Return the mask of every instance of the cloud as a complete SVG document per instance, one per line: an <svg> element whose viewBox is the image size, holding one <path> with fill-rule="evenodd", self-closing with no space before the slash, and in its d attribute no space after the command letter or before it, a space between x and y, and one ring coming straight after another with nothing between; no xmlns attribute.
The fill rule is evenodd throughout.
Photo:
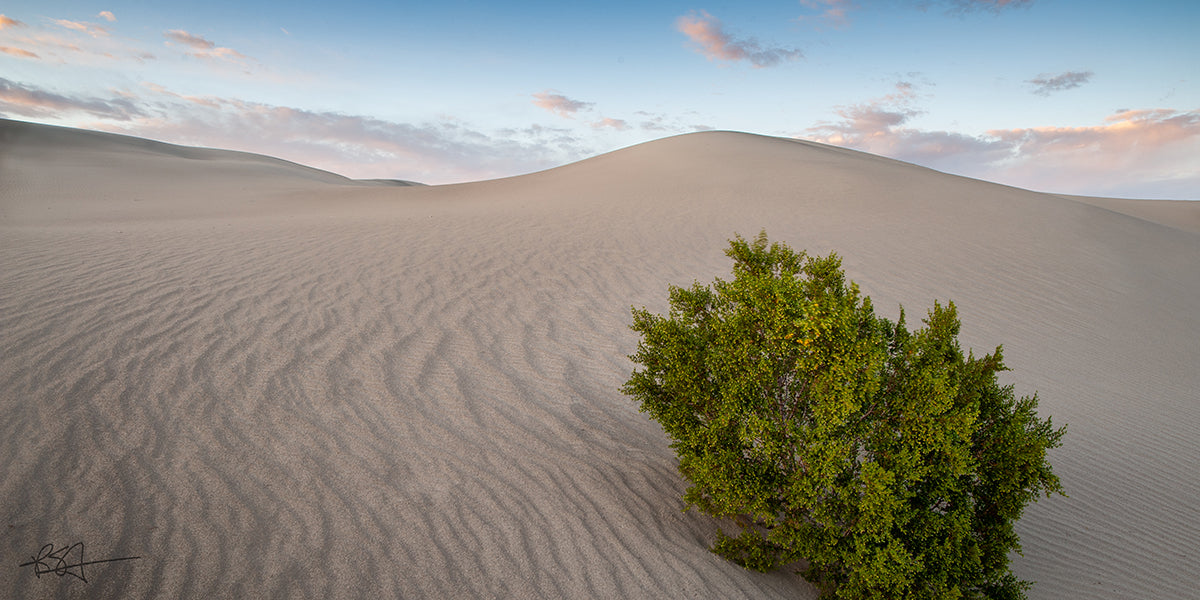
<svg viewBox="0 0 1200 600"><path fill-rule="evenodd" d="M609 118L606 117L591 124L594 129L603 129L608 128L620 131L625 131L631 128L625 120Z"/></svg>
<svg viewBox="0 0 1200 600"><path fill-rule="evenodd" d="M589 109L595 104L593 103L574 100L560 94L553 93L549 90L532 94L535 99L533 104L552 113L571 119L576 112Z"/></svg>
<svg viewBox="0 0 1200 600"><path fill-rule="evenodd" d="M26 25L22 22L11 18L3 14L0 14L0 30L12 27L22 27Z"/></svg>
<svg viewBox="0 0 1200 600"><path fill-rule="evenodd" d="M85 33L94 37L106 37L110 35L109 29L96 24L84 22L61 19L51 19L52 22L64 28Z"/></svg>
<svg viewBox="0 0 1200 600"><path fill-rule="evenodd" d="M840 107L836 111L842 120L835 123L822 123L808 129L803 136L820 142L857 149L914 163L954 172L969 168L980 160L987 161L999 160L1006 156L1006 146L995 141L946 131L926 131L905 127L910 120L924 113L911 105L917 98L917 88L913 83L901 81L896 84L893 93L867 102Z"/></svg>
<svg viewBox="0 0 1200 600"><path fill-rule="evenodd" d="M676 21L676 28L696 44L699 52L711 60L720 60L733 62L748 61L756 68L762 68L775 66L782 62L799 59L803 56L799 50L780 47L763 47L754 39L737 39L725 32L720 21L704 10L679 17Z"/></svg>
<svg viewBox="0 0 1200 600"><path fill-rule="evenodd" d="M666 124L665 121L666 117L662 115L652 115L648 113L639 112L638 114L647 116L647 118L639 123L639 127L645 131L651 131L658 132L671 131L672 127Z"/></svg>
<svg viewBox="0 0 1200 600"><path fill-rule="evenodd" d="M899 5L923 11L940 6L948 14L961 16L968 13L989 12L997 14L1009 9L1031 6L1037 0L900 0ZM813 20L820 21L837 28L850 26L850 13L863 8L853 0L799 0L800 5L816 14L799 15L795 21L802 22Z"/></svg>
<svg viewBox="0 0 1200 600"><path fill-rule="evenodd" d="M916 88L911 82L902 81L895 84L895 92L867 102L840 107L836 111L843 120L837 123L826 123L810 128L809 132L833 144L842 145L860 146L903 124L913 117L922 114L920 110L910 107L916 96Z"/></svg>
<svg viewBox="0 0 1200 600"><path fill-rule="evenodd" d="M1044 96L1048 96L1055 92L1077 88L1090 81L1094 73L1090 71L1070 71L1057 75L1041 74L1037 77L1026 82L1034 85L1033 94Z"/></svg>
<svg viewBox="0 0 1200 600"><path fill-rule="evenodd" d="M142 87L154 93L180 99L190 103L213 108L221 108L222 101L218 98L212 97L195 96L178 94L169 90L163 86L150 82L142 82Z"/></svg>
<svg viewBox="0 0 1200 600"><path fill-rule="evenodd" d="M913 86L900 83L895 93L870 101L838 108L839 121L819 124L806 130L800 137L874 153L952 173L1048 192L1132 197L1147 196L1199 199L1196 190L1200 190L1200 110L1182 111L1167 109L1121 111L1107 118L1102 124L1080 127L1039 127L993 130L980 135L914 128L909 123L923 112L911 105L916 96Z"/></svg>
<svg viewBox="0 0 1200 600"><path fill-rule="evenodd" d="M399 178L434 184L489 179L540 170L581 158L591 152L565 130L537 127L490 134L451 119L420 123L395 122L365 116L334 113L226 99L212 99L216 107L192 104L170 108L169 116L135 120L108 128L119 132L189 144L242 150L274 156L358 178Z"/></svg>
<svg viewBox="0 0 1200 600"><path fill-rule="evenodd" d="M211 50L217 47L215 43L200 36L192 34L183 30L168 30L163 34L167 39L199 51Z"/></svg>
<svg viewBox="0 0 1200 600"><path fill-rule="evenodd" d="M637 126L643 131L659 134L664 133L668 134L711 130L715 127L703 124L690 123L676 116L659 113L653 113L645 111L636 111L635 114L642 119ZM688 113L688 117L697 117L696 112Z"/></svg>
<svg viewBox="0 0 1200 600"><path fill-rule="evenodd" d="M1007 9L1017 8L1031 6L1036 0L952 0L952 7L950 11L959 13L981 11L985 11L997 13Z"/></svg>
<svg viewBox="0 0 1200 600"><path fill-rule="evenodd" d="M31 58L40 59L39 55L33 52L19 48L4 46L0 46L0 53L8 54L14 56L26 58Z"/></svg>
<svg viewBox="0 0 1200 600"><path fill-rule="evenodd" d="M449 117L418 123L395 122L366 116L307 110L229 98L188 96L149 82L136 90L114 90L106 97L64 94L0 78L0 116L25 117L58 124L84 127L190 145L233 149L269 155L358 178L397 178L433 183L447 183L496 178L545 169L596 154L596 149L567 129L533 125L525 128L484 131Z"/></svg>
<svg viewBox="0 0 1200 600"><path fill-rule="evenodd" d="M1098 195L1140 195L1157 193L1165 196L1200 200L1200 110L1143 109L1121 111L1106 118L1102 124L1078 127L1037 127L987 131L987 135L1011 147L1011 156L1002 167L1006 175L1022 182L1025 187L1053 190L1069 181L1084 188L1086 193Z"/></svg>
<svg viewBox="0 0 1200 600"><path fill-rule="evenodd" d="M109 22L114 22L117 20L114 14L110 11L102 11L95 16L105 19Z"/></svg>
<svg viewBox="0 0 1200 600"><path fill-rule="evenodd" d="M185 53L191 56L204 59L217 59L237 62L248 57L228 47L219 47L213 42L201 36L190 33L184 30L167 30L162 35L168 39L167 45L175 43L189 48L193 51Z"/></svg>
<svg viewBox="0 0 1200 600"><path fill-rule="evenodd" d="M96 97L68 96L31 86L25 85L0 77L0 113L34 118L59 117L72 113L81 113L95 117L117 121L127 121L145 113L128 98L119 98L105 99Z"/></svg>
<svg viewBox="0 0 1200 600"><path fill-rule="evenodd" d="M0 24L5 30L5 43L3 51L7 55L39 59L52 63L65 63L77 66L92 66L113 61L132 60L141 62L154 57L137 41L111 35L107 28L93 23L60 19L43 19L33 26L5 17L0 19ZM8 34L9 27L22 27L28 30Z"/></svg>
<svg viewBox="0 0 1200 600"><path fill-rule="evenodd" d="M797 20L804 20L815 18L831 24L836 27L843 27L848 25L849 21L847 13L859 7L849 0L800 0L801 5L810 9L820 11L819 15L811 16L801 16Z"/></svg>

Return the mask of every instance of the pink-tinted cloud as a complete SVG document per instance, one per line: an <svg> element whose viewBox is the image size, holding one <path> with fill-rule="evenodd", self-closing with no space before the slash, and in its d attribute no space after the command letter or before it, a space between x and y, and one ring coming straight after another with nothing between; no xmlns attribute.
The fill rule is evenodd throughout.
<svg viewBox="0 0 1200 600"><path fill-rule="evenodd" d="M91 64L95 58L106 62L113 61L132 60L138 62L154 59L154 55L140 47L112 37L106 37L91 39L79 39L81 36L69 34L65 37L46 32L41 32L34 35L12 39L19 44L20 49L37 54L42 60L68 62L79 65Z"/></svg>
<svg viewBox="0 0 1200 600"><path fill-rule="evenodd" d="M135 91L115 90L105 97L64 94L0 78L0 117L32 118L58 124L80 126L183 144L232 149L269 155L354 177L407 179L431 183L447 183L502 177L549 168L584 158L597 151L566 129L539 126L486 132L449 117L425 123L401 123L363 116L300 109L228 98L188 96L150 83Z"/></svg>
<svg viewBox="0 0 1200 600"><path fill-rule="evenodd" d="M994 140L984 139L953 132L920 130L904 126L924 112L912 105L917 98L916 86L908 82L898 82L892 93L867 102L840 107L837 111L842 120L832 123L822 123L807 130L804 137L825 143L852 148L960 174L981 162L1001 160L1006 154L1008 148Z"/></svg>
<svg viewBox="0 0 1200 600"><path fill-rule="evenodd" d="M201 36L195 35L183 30L167 30L163 35L169 40L191 48L195 50L210 50L216 47L215 43Z"/></svg>
<svg viewBox="0 0 1200 600"><path fill-rule="evenodd" d="M895 92L867 102L840 107L836 112L843 120L836 123L824 123L809 129L809 133L828 143L839 145L858 147L870 144L874 140L880 140L892 129L900 126L913 117L920 115L921 111L911 107L911 102L916 98L915 86L909 82L902 81L895 84Z"/></svg>
<svg viewBox="0 0 1200 600"><path fill-rule="evenodd" d="M1129 180L1139 183L1138 189L1159 189L1161 194L1179 198L1200 199L1200 110L1149 109L1122 111L1109 116L1100 125L1077 127L1039 127L988 131L988 135L1011 147L1012 156L1004 167L1006 175L1019 179L1028 187L1047 189L1061 185L1064 179L1091 189L1088 193L1099 195L1127 195L1138 192L1130 186Z"/></svg>
<svg viewBox="0 0 1200 600"><path fill-rule="evenodd" d="M29 47L35 48L52 55L58 55L62 52L79 53L85 53L84 48L70 40L51 34L41 34L32 37L19 40L24 43ZM91 54L103 54L100 50Z"/></svg>
<svg viewBox="0 0 1200 600"><path fill-rule="evenodd" d="M7 15L0 14L0 30L8 28L23 27L25 24L22 22L11 18L6 16Z"/></svg>
<svg viewBox="0 0 1200 600"><path fill-rule="evenodd" d="M162 35L169 40L168 44L172 43L181 45L191 49L187 54L198 58L227 60L236 62L247 57L239 52L227 47L219 47L213 42L201 36L190 33L184 30L168 30Z"/></svg>
<svg viewBox="0 0 1200 600"><path fill-rule="evenodd" d="M896 92L878 99L837 109L841 121L819 124L805 131L803 137L826 143L853 148L949 172L1041 191L1090 195L1145 196L1200 199L1200 112L1163 109L1123 111L1108 117L1102 124L1082 127L1037 127L987 131L983 136L909 127L909 121L923 113L911 105L915 96L911 86L898 85Z"/></svg>
<svg viewBox="0 0 1200 600"><path fill-rule="evenodd" d="M738 39L725 32L720 21L704 10L679 17L676 22L676 28L696 44L698 51L711 60L720 60L732 62L746 61L756 68L776 66L782 62L799 59L803 56L799 50L781 47L763 47L754 39Z"/></svg>
<svg viewBox="0 0 1200 600"><path fill-rule="evenodd" d="M109 22L116 22L116 18L114 14L110 11L102 11L96 16L104 19Z"/></svg>
<svg viewBox="0 0 1200 600"><path fill-rule="evenodd" d="M1092 71L1070 71L1056 75L1041 74L1036 78L1026 81L1034 86L1032 93L1043 96L1049 96L1051 93L1077 88L1089 82L1094 74Z"/></svg>
<svg viewBox="0 0 1200 600"><path fill-rule="evenodd" d="M532 95L534 99L533 104L552 113L568 118L572 118L574 114L582 110L590 109L594 103L580 101L571 99L565 96L547 90Z"/></svg>
<svg viewBox="0 0 1200 600"><path fill-rule="evenodd" d="M143 111L128 98L106 98L64 95L33 86L25 85L0 77L0 114L39 118L58 117L73 114L83 114L116 121L127 121L132 118L143 115Z"/></svg>
<svg viewBox="0 0 1200 600"><path fill-rule="evenodd" d="M799 20L817 19L837 27L847 26L849 22L848 13L859 7L849 0L800 0L800 4L805 7L820 12L812 16L807 15L799 17Z"/></svg>
<svg viewBox="0 0 1200 600"><path fill-rule="evenodd" d="M613 129L619 131L625 131L631 128L625 120L610 118L606 117L591 124L594 129Z"/></svg>
<svg viewBox="0 0 1200 600"><path fill-rule="evenodd" d="M150 82L142 82L142 87L156 94L180 99L190 103L213 108L220 108L222 104L221 99L209 96L200 96L184 95L173 92L161 85Z"/></svg>
<svg viewBox="0 0 1200 600"><path fill-rule="evenodd" d="M71 30L85 33L93 37L106 37L110 35L109 30L102 26L92 23L59 19L52 19L53 22L61 27Z"/></svg>
<svg viewBox="0 0 1200 600"><path fill-rule="evenodd" d="M2 53L18 57L40 59L39 55L33 52L24 49L5 46L0 46L0 53Z"/></svg>
<svg viewBox="0 0 1200 600"><path fill-rule="evenodd" d="M479 131L452 120L417 124L392 122L370 117L306 110L226 99L217 102L218 108L195 105L173 108L169 117L148 118L106 127L113 131L181 143L242 150L274 156L352 177L405 179L427 183L445 183L486 179L545 169L579 157L569 150L581 143L562 130L535 127L498 136Z"/></svg>
<svg viewBox="0 0 1200 600"><path fill-rule="evenodd" d="M28 25L10 18L0 18L0 24L4 29L4 53L13 56L41 59L50 63L65 63L84 67L114 61L131 60L142 62L153 57L137 41L112 35L106 27L88 22L60 19L42 19L36 24Z"/></svg>

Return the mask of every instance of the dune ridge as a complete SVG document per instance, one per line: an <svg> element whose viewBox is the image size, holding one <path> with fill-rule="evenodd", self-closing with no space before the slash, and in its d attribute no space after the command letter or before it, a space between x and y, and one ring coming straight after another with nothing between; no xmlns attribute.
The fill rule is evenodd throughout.
<svg viewBox="0 0 1200 600"><path fill-rule="evenodd" d="M880 311L893 317L902 303L913 320L936 300L954 299L965 324L961 338L978 353L1003 343L1017 393L1040 393L1042 413L1069 427L1065 445L1050 457L1070 495L1033 504L1018 526L1026 552L1014 562L1017 576L1037 581L1030 598L1193 597L1191 550L1200 546L1198 358L1200 354L1200 235L1070 199L955 177L881 158L809 143L721 131L663 139L536 174L457 186L375 186L268 159L214 150L144 152L141 141L0 121L0 510L7 533L0 545L0 588L13 598L294 597L597 597L816 598L815 590L792 573L749 573L707 552L717 522L679 510L683 487L664 434L619 393L637 337L627 329L630 305L664 311L667 287L726 276L725 239L766 229L772 238L820 254L834 249ZM87 582L15 568L44 545L82 542L90 559L139 555L141 559L87 566Z"/></svg>

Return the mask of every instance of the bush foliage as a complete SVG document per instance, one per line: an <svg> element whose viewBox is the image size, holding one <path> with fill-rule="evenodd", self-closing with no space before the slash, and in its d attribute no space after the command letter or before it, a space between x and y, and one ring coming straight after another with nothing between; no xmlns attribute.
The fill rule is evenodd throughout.
<svg viewBox="0 0 1200 600"><path fill-rule="evenodd" d="M801 560L802 574L828 597L848 599L949 598L1023 598L1029 583L1018 580L1008 569L1008 552L1021 549L1013 525L1029 502L1063 489L1046 460L1046 450L1058 446L1065 431L1036 416L1037 396L1015 399L1012 386L1000 386L995 375L1004 369L1000 349L981 358L963 353L957 341L960 325L954 304L935 304L920 330L908 331L902 310L898 323L874 315L870 300L845 279L837 254L815 258L768 240L764 232L751 242L736 236L726 253L733 259L734 280L670 290L670 314L665 317L634 308L632 328L643 336L632 359L640 366L622 388L672 438L682 476L689 482L684 503L715 517L732 519L741 529L735 536L718 530L714 552L753 570L766 571Z"/></svg>

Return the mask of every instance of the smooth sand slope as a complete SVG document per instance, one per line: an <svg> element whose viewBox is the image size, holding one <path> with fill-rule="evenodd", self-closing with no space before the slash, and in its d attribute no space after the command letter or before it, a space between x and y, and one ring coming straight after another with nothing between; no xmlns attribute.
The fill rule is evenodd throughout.
<svg viewBox="0 0 1200 600"><path fill-rule="evenodd" d="M1065 445L1050 458L1070 494L1035 503L1019 525L1026 553L1014 563L1018 576L1037 581L1030 598L1195 598L1200 521L1200 235L1171 224L1170 210L1156 223L1088 203L960 178L877 157L814 144L734 133L704 133L664 139L529 176L453 186L389 187L360 183L274 159L0 121L0 532L0 597L22 598L813 598L815 591L792 573L751 574L706 551L716 523L680 509L681 483L665 435L617 391L631 370L630 304L665 311L667 286L727 275L726 239L759 232L814 252L839 251L849 274L887 315L922 315L935 299L954 299L964 321L963 342L983 353L1002 343L1019 393L1040 392L1042 413L1070 426ZM138 556L136 560L92 564L57 576L21 566L49 542L76 562L81 541L88 561Z"/></svg>

